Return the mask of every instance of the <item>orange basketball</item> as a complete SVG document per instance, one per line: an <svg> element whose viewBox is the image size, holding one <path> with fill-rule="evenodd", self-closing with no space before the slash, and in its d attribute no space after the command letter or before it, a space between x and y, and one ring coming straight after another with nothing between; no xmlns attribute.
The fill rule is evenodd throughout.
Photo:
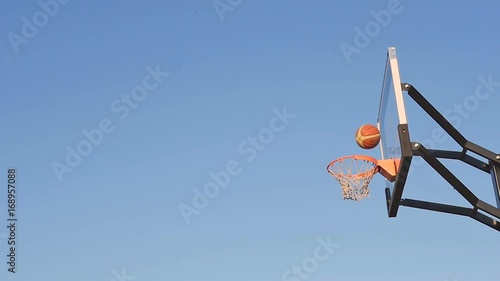
<svg viewBox="0 0 500 281"><path fill-rule="evenodd" d="M355 136L356 142L361 148L366 149L372 149L377 146L380 141L380 132L377 127L374 126L369 124L365 124L358 129Z"/></svg>

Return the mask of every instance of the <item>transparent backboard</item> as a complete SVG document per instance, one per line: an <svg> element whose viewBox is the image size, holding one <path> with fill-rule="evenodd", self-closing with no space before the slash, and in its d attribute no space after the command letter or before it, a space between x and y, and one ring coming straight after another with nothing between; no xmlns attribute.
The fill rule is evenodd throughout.
<svg viewBox="0 0 500 281"><path fill-rule="evenodd" d="M398 63L396 55L396 51L394 47L388 48L386 65L384 75L379 111L377 124L381 133L381 137L380 146L382 159L401 159L401 148L398 130L398 124L407 124L406 115L403 98L403 93L401 87L401 81ZM394 183L386 180L386 186L393 192Z"/></svg>

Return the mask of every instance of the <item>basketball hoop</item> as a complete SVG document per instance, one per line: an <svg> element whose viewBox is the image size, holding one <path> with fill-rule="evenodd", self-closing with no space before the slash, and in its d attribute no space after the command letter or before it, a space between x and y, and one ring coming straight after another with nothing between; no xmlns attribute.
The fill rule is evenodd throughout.
<svg viewBox="0 0 500 281"><path fill-rule="evenodd" d="M341 184L343 198L356 201L360 201L369 195L369 190L368 186L373 177L379 171L378 160L368 156L356 155L339 158L333 161L327 166L327 171Z"/></svg>
<svg viewBox="0 0 500 281"><path fill-rule="evenodd" d="M399 168L400 160L393 159L383 160L378 160L369 156L357 155L352 155L339 158L328 164L327 171L341 184L343 198L356 201L360 201L369 195L369 190L368 185L376 173L379 173L389 181L394 182Z"/></svg>

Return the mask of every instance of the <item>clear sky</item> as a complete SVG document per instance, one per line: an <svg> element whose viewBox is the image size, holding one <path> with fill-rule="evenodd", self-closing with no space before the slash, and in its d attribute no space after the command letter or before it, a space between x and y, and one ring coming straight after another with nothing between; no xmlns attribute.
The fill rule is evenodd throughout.
<svg viewBox="0 0 500 281"><path fill-rule="evenodd" d="M238 0L202 1L114 1L6 1L0 9L2 109L0 150L2 187L0 194L0 280L189 281L391 281L498 280L499 233L471 219L401 207L398 218L388 218L383 194L384 180L379 176L372 181L370 197L358 203L342 200L339 186L326 172L326 163L338 157L351 154L366 154L380 158L379 150L363 151L354 143L354 133L360 124L376 122L387 47L396 46L403 81L414 84L439 110L448 114L467 137L491 150L500 151L496 121L500 97L499 4L494 1L479 3L395 0L359 1L256 1ZM455 191L418 160L407 185L405 197L460 204L464 202ZM439 148L455 148L452 141L432 133L437 126L406 98L411 137ZM16 167L16 274L9 273L7 261L7 168ZM453 171L485 201L494 202L489 176L450 162ZM474 93L478 85L492 79L480 96Z"/></svg>

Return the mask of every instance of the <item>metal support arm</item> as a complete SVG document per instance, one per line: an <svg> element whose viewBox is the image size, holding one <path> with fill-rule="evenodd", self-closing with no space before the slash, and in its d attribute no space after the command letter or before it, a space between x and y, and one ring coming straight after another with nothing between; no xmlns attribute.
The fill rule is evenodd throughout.
<svg viewBox="0 0 500 281"><path fill-rule="evenodd" d="M408 199L401 199L398 205L470 217L500 232L500 155L482 147L468 140L428 101L410 84L403 83L402 88L436 123L440 125L447 134L462 147L463 151L431 150L426 148L420 143L412 142L412 156L417 156L421 157L444 179L472 205L472 208L468 208L423 201ZM487 173L491 174L493 184L497 203L497 207L491 205L481 200L468 188L448 169L440 162L438 158L459 160L475 168ZM482 161L467 154L469 151L485 158L488 162ZM389 204L391 195L386 189L386 196Z"/></svg>

